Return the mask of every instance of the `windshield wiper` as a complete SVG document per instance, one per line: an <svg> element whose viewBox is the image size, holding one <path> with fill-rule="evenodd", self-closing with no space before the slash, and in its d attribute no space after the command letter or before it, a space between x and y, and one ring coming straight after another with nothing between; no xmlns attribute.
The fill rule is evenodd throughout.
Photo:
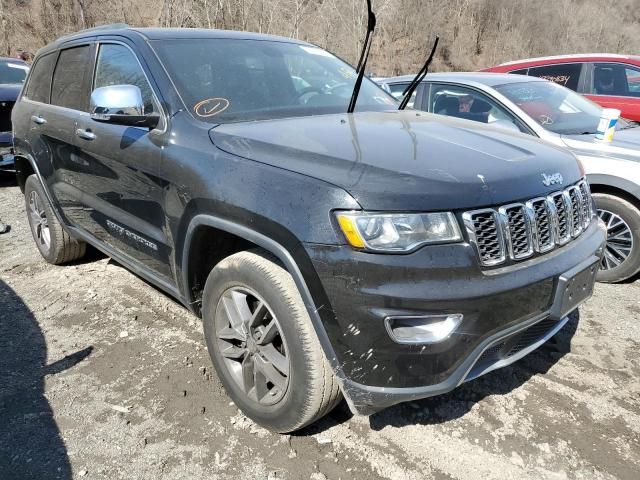
<svg viewBox="0 0 640 480"><path fill-rule="evenodd" d="M357 67L355 72L358 74L348 108L347 113L353 113L354 111L365 72L367 62L372 41L372 37L376 26L376 17L372 9L371 0L367 0L368 17L367 26L367 31L365 41Z"/></svg>
<svg viewBox="0 0 640 480"><path fill-rule="evenodd" d="M404 110L410 100L413 93L418 86L426 76L428 72L428 68L432 61L440 38L436 36L431 52L426 62L422 68L403 92L403 97L398 110Z"/></svg>

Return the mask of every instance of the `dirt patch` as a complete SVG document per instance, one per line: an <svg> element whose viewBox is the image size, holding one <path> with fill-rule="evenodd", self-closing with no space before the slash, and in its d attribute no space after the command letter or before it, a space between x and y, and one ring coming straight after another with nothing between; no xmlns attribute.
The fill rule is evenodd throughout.
<svg viewBox="0 0 640 480"><path fill-rule="evenodd" d="M175 302L111 260L97 255L71 266L53 267L42 261L31 238L19 189L14 186L0 186L0 218L12 227L8 234L0 235L0 477L4 479L183 479L450 479L505 478L640 479L640 281L621 285L597 285L595 296L583 307L580 321L569 325L551 342L518 363L471 382L446 395L391 408L371 417L352 417L344 404L317 424L293 436L271 434L241 415L225 394L213 371L203 340L200 322Z"/></svg>

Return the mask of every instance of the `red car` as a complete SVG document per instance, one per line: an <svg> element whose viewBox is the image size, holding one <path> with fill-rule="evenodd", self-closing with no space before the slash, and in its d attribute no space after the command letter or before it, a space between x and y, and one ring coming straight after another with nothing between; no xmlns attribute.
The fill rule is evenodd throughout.
<svg viewBox="0 0 640 480"><path fill-rule="evenodd" d="M577 54L537 58L510 62L486 69L483 71L529 75L543 78L553 81L584 95L602 106L621 110L623 117L635 121L640 121L640 56L609 54Z"/></svg>

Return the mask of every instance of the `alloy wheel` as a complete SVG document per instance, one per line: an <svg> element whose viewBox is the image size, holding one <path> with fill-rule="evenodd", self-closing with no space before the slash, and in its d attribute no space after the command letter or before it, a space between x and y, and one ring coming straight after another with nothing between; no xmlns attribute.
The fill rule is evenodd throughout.
<svg viewBox="0 0 640 480"><path fill-rule="evenodd" d="M630 255L634 247L633 236L631 229L627 223L618 215L612 212L598 208L598 217L605 223L607 230L607 240L604 255L601 264L601 270L609 270L617 267L623 263Z"/></svg>
<svg viewBox="0 0 640 480"><path fill-rule="evenodd" d="M268 304L253 291L245 287L234 287L225 291L221 297L216 308L215 321L218 346L226 367L236 383L251 400L263 405L275 405L285 396L289 383L290 364L284 337L277 319Z"/></svg>
<svg viewBox="0 0 640 480"><path fill-rule="evenodd" d="M41 199L36 191L31 191L29 197L29 215L31 224L37 241L42 248L47 252L50 250L51 244L51 234L46 213Z"/></svg>

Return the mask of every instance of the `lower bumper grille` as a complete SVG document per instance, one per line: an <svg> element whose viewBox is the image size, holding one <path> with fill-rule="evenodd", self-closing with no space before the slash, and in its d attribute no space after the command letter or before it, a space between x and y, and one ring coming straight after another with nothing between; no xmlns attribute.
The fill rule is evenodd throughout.
<svg viewBox="0 0 640 480"><path fill-rule="evenodd" d="M476 362L464 381L473 379L491 370L491 367L499 363L507 362L519 353L535 344L546 337L561 324L566 323L567 319L555 320L546 318L506 338L486 349Z"/></svg>

